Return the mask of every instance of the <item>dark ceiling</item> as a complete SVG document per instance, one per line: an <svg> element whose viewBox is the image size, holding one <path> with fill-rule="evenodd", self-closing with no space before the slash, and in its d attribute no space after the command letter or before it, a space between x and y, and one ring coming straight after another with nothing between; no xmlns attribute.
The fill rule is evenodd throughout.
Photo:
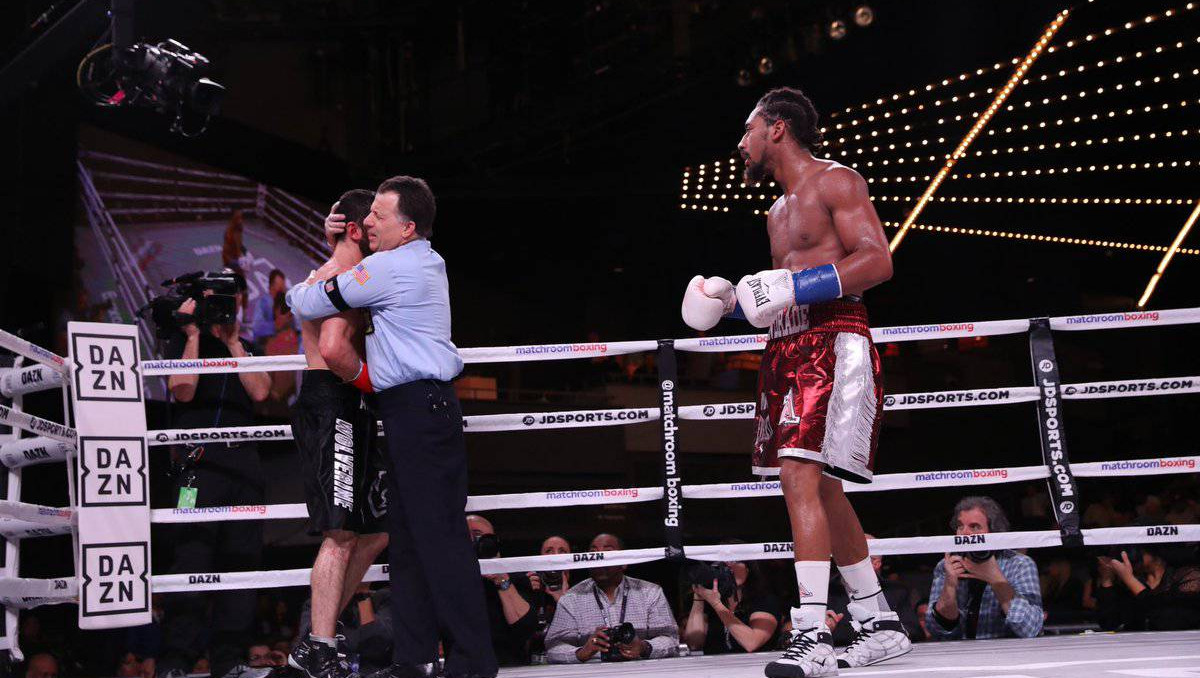
<svg viewBox="0 0 1200 678"><path fill-rule="evenodd" d="M735 277L766 266L762 220L745 209L718 214L679 210L682 167L729 156L755 99L768 87L788 84L806 89L824 114L1025 54L1062 5L1041 0L879 0L873 25L861 29L850 20L856 3L710 0L385 2L379 1L184 0L138 4L138 35L180 40L212 58L213 77L230 88L223 112L205 136L189 141L166 133L166 121L145 113L84 110L70 89L75 53L5 110L6 132L18 143L13 186L23 219L46 219L45 205L68 184L75 125L84 121L297 191L322 203L351 185L371 186L392 173L428 176L440 199L438 247L450 262L461 342L578 340L591 330L615 339L683 332L675 311L681 286L695 272ZM914 232L897 255L897 278L871 297L877 324L1026 315L1131 306L1158 262L1152 253ZM931 205L922 222L1168 244L1188 213L1186 207L1013 207L945 202ZM944 196L1120 196L1194 198L1196 166L1170 171L1097 173L1059 178L947 182ZM1191 158L1196 135L1166 143L1139 143L963 160L961 171L995 171L1097 162ZM1197 67L1200 45L1026 88L1042 98ZM1200 34L1196 12L1042 59L1033 74ZM1063 114L1171 100L1195 91L1194 77L1149 87L1000 114L992 127ZM1059 42L1185 3L1167 0L1133 3L1082 2L1060 33ZM870 154L855 159L871 184L882 217L899 221L925 183L882 184L896 165L866 167ZM1080 139L1186 127L1190 110L1112 120L1060 136ZM1196 256L1181 256L1160 288L1153 305L1195 305ZM49 7L47 0L29 0L6 8L13 44L29 38L19 29ZM924 115L914 118L914 137L961 137L967 125ZM851 24L843 41L827 37L828 23L841 19ZM1037 130L1012 141L1027 145L1054 136ZM754 68L762 57L771 58L773 72L761 77ZM69 221L71 208L56 204L52 222ZM982 97L963 108L968 115L987 106ZM735 80L741 68L754 75L746 87ZM977 149L1003 145L984 136Z"/></svg>

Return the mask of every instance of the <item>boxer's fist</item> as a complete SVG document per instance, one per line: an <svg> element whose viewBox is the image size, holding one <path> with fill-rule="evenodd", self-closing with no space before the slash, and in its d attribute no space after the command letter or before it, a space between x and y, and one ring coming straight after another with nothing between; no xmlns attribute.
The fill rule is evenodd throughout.
<svg viewBox="0 0 1200 678"><path fill-rule="evenodd" d="M684 295L681 310L683 320L690 327L699 331L706 331L715 326L723 316L732 310L735 300L732 283L722 278L716 277L706 279L698 274L689 282Z"/></svg>
<svg viewBox="0 0 1200 678"><path fill-rule="evenodd" d="M737 302L748 322L759 328L768 328L779 314L788 307L795 305L795 290L791 271L784 269L776 269L745 276L739 282L736 289Z"/></svg>

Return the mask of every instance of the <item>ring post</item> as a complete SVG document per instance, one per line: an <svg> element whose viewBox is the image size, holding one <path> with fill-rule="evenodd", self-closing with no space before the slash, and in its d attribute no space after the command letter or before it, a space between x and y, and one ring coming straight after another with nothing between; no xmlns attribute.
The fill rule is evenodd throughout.
<svg viewBox="0 0 1200 678"><path fill-rule="evenodd" d="M77 507L79 552L79 628L87 630L151 624L151 594L150 517L144 393L140 368L139 331L136 325L72 322L68 324L70 388L78 435Z"/></svg>
<svg viewBox="0 0 1200 678"><path fill-rule="evenodd" d="M1049 472L1048 484L1052 500L1052 505L1064 546L1083 546L1083 539L1080 530L1080 514L1082 507L1077 484L1070 465L1063 421L1061 383L1057 358L1055 354L1049 318L1036 318L1030 320L1030 347L1035 383L1039 390L1037 404L1038 424L1043 460Z"/></svg>
<svg viewBox="0 0 1200 678"><path fill-rule="evenodd" d="M684 559L682 532L682 480L678 460L678 433L677 422L678 410L676 400L677 367L676 354L673 340L660 340L658 344L657 365L660 390L660 417L662 437L661 445L663 458L663 496L662 503L665 544L665 558L669 561L678 562Z"/></svg>

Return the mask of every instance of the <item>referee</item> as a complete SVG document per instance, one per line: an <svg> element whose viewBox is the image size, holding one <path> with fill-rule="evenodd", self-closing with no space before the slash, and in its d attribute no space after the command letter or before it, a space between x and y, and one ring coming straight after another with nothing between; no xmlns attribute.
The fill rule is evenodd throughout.
<svg viewBox="0 0 1200 678"><path fill-rule="evenodd" d="M380 184L364 224L372 254L340 276L325 267L287 293L288 304L304 321L327 316L352 308L369 308L371 321L366 334L366 359L353 383L362 390L377 392L392 471L389 475L389 555L394 624L394 663L379 678L422 678L429 674L426 666L437 661L439 636L445 645L447 678L492 678L498 670L491 642L479 567L463 517L467 498L467 470L461 410L451 381L462 371L463 363L451 338L451 316L445 262L429 243L437 204L427 184L419 178L398 175Z"/></svg>

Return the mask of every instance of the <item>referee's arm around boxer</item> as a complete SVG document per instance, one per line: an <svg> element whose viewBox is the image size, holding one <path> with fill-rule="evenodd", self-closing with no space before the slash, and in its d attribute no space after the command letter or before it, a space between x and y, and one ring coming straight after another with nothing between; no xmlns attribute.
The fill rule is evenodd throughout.
<svg viewBox="0 0 1200 678"><path fill-rule="evenodd" d="M369 308L373 327L366 336L366 362L355 382L361 389L377 391L390 462L389 553L395 632L393 676L415 675L407 670L436 660L439 635L447 650L446 675L452 678L495 677L497 670L489 632L479 568L463 519L467 495L467 475L461 411L451 380L461 372L463 364L451 339L451 318L445 262L429 243L435 210L434 197L423 180L396 176L380 185L365 224L373 252L357 267L321 283L296 285L288 294L288 305L303 319L322 317L349 308Z"/></svg>

